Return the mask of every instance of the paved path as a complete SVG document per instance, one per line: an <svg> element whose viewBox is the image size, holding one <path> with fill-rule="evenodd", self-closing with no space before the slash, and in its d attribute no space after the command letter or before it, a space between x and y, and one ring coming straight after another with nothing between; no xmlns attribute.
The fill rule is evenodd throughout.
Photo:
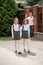
<svg viewBox="0 0 43 65"><path fill-rule="evenodd" d="M31 52L30 54L24 53L22 55L18 55L14 53L14 41L0 41L0 65L43 65L43 42L39 41L34 41L28 40L29 42L29 48ZM22 39L21 42L22 44Z"/></svg>

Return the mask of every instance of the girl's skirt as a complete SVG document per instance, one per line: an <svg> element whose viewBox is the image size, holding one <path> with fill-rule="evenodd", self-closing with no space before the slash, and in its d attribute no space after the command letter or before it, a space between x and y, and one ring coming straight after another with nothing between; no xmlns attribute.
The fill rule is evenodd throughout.
<svg viewBox="0 0 43 65"><path fill-rule="evenodd" d="M28 35L28 31L24 31L23 29L22 34L22 38L24 39L28 39L29 38Z"/></svg>
<svg viewBox="0 0 43 65"><path fill-rule="evenodd" d="M14 40L20 40L20 31L14 31Z"/></svg>

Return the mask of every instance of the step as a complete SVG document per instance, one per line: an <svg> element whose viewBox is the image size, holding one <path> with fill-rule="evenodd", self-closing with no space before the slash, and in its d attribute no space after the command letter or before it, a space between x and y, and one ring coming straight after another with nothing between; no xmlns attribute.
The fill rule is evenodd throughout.
<svg viewBox="0 0 43 65"><path fill-rule="evenodd" d="M43 41L43 33L39 32L34 32L34 37L35 39Z"/></svg>

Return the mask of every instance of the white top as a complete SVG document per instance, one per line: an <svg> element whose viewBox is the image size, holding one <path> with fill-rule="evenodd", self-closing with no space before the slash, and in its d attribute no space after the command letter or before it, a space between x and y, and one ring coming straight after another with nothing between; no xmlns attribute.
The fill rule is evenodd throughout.
<svg viewBox="0 0 43 65"><path fill-rule="evenodd" d="M26 18L29 22L29 25L34 25L33 19L33 15L31 18L30 16Z"/></svg>
<svg viewBox="0 0 43 65"><path fill-rule="evenodd" d="M14 31L20 31L20 37L22 35L21 30L21 26L18 24L15 25L14 23L11 28L12 38L14 38Z"/></svg>
<svg viewBox="0 0 43 65"><path fill-rule="evenodd" d="M22 27L23 30L28 31L28 35L30 38L30 28L28 24L24 25Z"/></svg>
<svg viewBox="0 0 43 65"><path fill-rule="evenodd" d="M20 29L19 24L15 24L17 25L13 24L14 30L15 31L20 31Z"/></svg>

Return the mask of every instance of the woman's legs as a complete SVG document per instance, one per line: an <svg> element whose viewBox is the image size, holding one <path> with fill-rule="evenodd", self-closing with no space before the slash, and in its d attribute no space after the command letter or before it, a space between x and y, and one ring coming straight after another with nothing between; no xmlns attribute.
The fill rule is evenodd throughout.
<svg viewBox="0 0 43 65"><path fill-rule="evenodd" d="M17 53L17 43L15 39L15 53Z"/></svg>
<svg viewBox="0 0 43 65"><path fill-rule="evenodd" d="M17 46L17 52L18 54L22 54L20 47L21 47L20 44L20 40L17 40L16 43L17 43L16 48Z"/></svg>
<svg viewBox="0 0 43 65"><path fill-rule="evenodd" d="M19 40L15 40L15 53L19 52Z"/></svg>
<svg viewBox="0 0 43 65"><path fill-rule="evenodd" d="M34 26L32 26L34 25L30 26L30 37L31 39L34 35L33 31L34 33Z"/></svg>
<svg viewBox="0 0 43 65"><path fill-rule="evenodd" d="M34 36L34 24L32 30L33 28L33 38Z"/></svg>
<svg viewBox="0 0 43 65"><path fill-rule="evenodd" d="M23 39L23 40L24 52L26 52L30 53L29 48L29 46L28 39Z"/></svg>
<svg viewBox="0 0 43 65"><path fill-rule="evenodd" d="M29 53L30 53L29 49L29 45L28 40L30 39L26 39L26 45L25 43L26 47L26 51Z"/></svg>
<svg viewBox="0 0 43 65"><path fill-rule="evenodd" d="M25 46L25 39L23 39L23 42L24 52L26 51Z"/></svg>

